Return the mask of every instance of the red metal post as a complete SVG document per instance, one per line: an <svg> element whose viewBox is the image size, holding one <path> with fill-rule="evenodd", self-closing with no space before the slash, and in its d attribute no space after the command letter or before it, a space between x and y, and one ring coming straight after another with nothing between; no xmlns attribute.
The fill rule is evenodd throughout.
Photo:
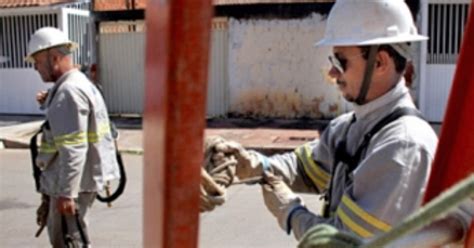
<svg viewBox="0 0 474 248"><path fill-rule="evenodd" d="M433 165L433 170L431 174L425 198L426 203L438 195L443 191L462 179L466 178L470 173L474 173L474 132L472 126L474 122L474 75L472 72L472 66L474 63L474 41L474 12L471 10L468 18L461 49L457 64L453 83L440 135L439 143ZM470 237L466 241L466 247L474 247L474 235L473 226L471 223Z"/></svg>
<svg viewBox="0 0 474 248"><path fill-rule="evenodd" d="M205 125L205 104L207 88L208 59L212 10L211 0L149 0L146 10L146 83L144 118L144 237L143 246L148 247L197 247L198 236L200 167L203 160L203 148L202 144Z"/></svg>

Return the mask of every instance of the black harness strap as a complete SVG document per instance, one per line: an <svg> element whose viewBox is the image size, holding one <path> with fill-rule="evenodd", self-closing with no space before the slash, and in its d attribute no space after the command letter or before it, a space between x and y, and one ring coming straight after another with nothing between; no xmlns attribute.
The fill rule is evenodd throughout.
<svg viewBox="0 0 474 248"><path fill-rule="evenodd" d="M121 154L116 145L116 157L119 167L120 178L118 187L117 188L114 193L113 193L109 196L104 197L99 194L97 194L96 199L101 202L110 203L117 199L120 195L124 192L127 180L126 175L125 169L123 164L123 160Z"/></svg>
<svg viewBox="0 0 474 248"><path fill-rule="evenodd" d="M323 211L323 217L329 217L330 213L329 204L330 206L332 192L334 187L334 181L335 173L337 170L337 166L342 162L348 166L348 170L346 170L346 179L349 174L357 168L362 157L368 147L372 137L384 127L394 121L404 116L415 116L419 118L424 119L421 113L417 109L405 107L401 107L396 109L377 123L374 126L368 133L364 135L364 138L361 144L356 151L354 155L349 154L346 149L346 139L348 130L350 126L346 129L344 136L345 138L337 144L336 148L335 157L333 168L331 172L331 177L328 190L325 195L325 205Z"/></svg>
<svg viewBox="0 0 474 248"><path fill-rule="evenodd" d="M349 173L356 169L361 159L363 154L366 150L369 145L371 138L384 127L387 125L403 116L415 116L421 119L424 119L422 115L418 110L411 108L404 107L404 108L401 107L396 109L391 113L378 122L364 137L363 141L359 147L354 155L348 154L345 145L345 139L343 142L339 143L336 149L336 154L340 153L341 157L338 162L343 162L347 164L350 168ZM338 159L336 156L336 160Z"/></svg>
<svg viewBox="0 0 474 248"><path fill-rule="evenodd" d="M38 155L37 137L42 131L44 127L48 127L49 125L48 121L44 121L41 126L39 130L34 134L30 140L29 146L30 150L30 155L31 153L33 175L35 183L36 191L39 192L40 188L40 183L41 169L37 166L36 159Z"/></svg>

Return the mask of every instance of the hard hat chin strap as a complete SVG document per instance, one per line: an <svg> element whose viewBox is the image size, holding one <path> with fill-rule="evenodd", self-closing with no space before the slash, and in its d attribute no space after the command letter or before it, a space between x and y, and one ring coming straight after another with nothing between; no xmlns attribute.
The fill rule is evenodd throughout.
<svg viewBox="0 0 474 248"><path fill-rule="evenodd" d="M369 90L373 72L375 65L376 60L375 58L379 48L379 45L375 45L370 47L367 61L364 76L359 93L358 97L355 101L358 105L362 105L366 103L366 96Z"/></svg>

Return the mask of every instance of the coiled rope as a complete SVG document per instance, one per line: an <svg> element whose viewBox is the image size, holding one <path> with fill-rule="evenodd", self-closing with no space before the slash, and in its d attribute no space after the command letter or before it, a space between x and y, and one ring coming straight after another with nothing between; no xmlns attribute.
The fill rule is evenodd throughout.
<svg viewBox="0 0 474 248"><path fill-rule="evenodd" d="M201 171L201 179L200 210L201 212L208 211L212 211L215 207L224 203L226 199L226 188L228 187L233 183L236 169L237 161L233 155L227 155L221 152L216 152L215 146L226 140L218 136L209 136L211 137L206 137L204 147L204 155L205 159Z"/></svg>

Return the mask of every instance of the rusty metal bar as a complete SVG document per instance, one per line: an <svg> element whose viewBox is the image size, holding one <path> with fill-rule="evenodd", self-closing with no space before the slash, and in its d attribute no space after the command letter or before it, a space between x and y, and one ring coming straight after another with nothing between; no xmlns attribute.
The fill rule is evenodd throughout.
<svg viewBox="0 0 474 248"><path fill-rule="evenodd" d="M146 74L144 118L144 238L143 243L144 247L197 247L198 238L200 166L203 160L203 150L202 143L205 125L205 105L207 84L208 60L212 11L211 0L150 0L146 7Z"/></svg>
<svg viewBox="0 0 474 248"><path fill-rule="evenodd" d="M474 74L472 74L472 65L474 62L474 48L472 45L474 42L474 12L470 11L466 27L465 27L463 40L450 95L440 135L439 143L433 164L433 170L430 177L428 186L424 201L427 202L434 198L442 192L470 174L474 172L474 156L471 155L474 150L474 133L472 130L472 123L474 123L474 100ZM471 228L469 232L469 236L466 240L465 247L473 247L474 237L473 225L471 223Z"/></svg>

